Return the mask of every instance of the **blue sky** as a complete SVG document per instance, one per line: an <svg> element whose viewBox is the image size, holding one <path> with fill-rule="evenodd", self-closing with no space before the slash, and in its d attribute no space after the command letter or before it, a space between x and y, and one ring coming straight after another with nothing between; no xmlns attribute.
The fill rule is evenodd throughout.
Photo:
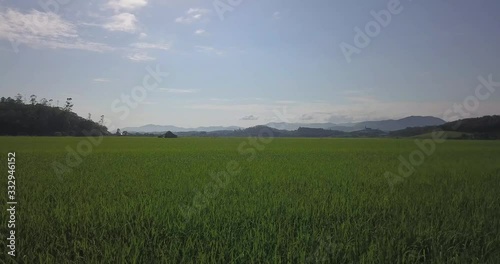
<svg viewBox="0 0 500 264"><path fill-rule="evenodd" d="M84 117L90 112L95 120L103 114L117 127L135 126L153 123L190 127L214 125L229 125L250 126L275 121L302 122L345 122L403 117L410 115L432 115L440 117L455 103L461 103L474 92L479 83L478 77L492 74L493 80L500 81L499 49L500 45L500 3L494 0L474 1L457 0L427 1L422 0L324 1L304 1L292 0L254 1L244 0L233 6L225 0L209 1L181 0L107 0L91 1L69 0L13 1L0 0L0 88L3 96L14 96L18 93L59 100L61 106L66 97L74 98L74 111ZM364 31L367 23L376 21L371 12L389 12L391 20L371 37L369 44L347 58L341 47L342 43L355 46L356 26ZM134 106L126 106L122 98L141 86L148 70L157 68L169 73ZM500 114L500 90L481 102L470 115ZM396 4L398 12L390 13ZM127 107L127 114L118 110Z"/></svg>

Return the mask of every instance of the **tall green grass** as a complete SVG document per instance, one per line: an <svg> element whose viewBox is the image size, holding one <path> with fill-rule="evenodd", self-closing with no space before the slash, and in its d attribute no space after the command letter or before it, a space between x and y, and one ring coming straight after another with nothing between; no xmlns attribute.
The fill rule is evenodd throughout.
<svg viewBox="0 0 500 264"><path fill-rule="evenodd" d="M257 152L253 161L238 153L238 146L247 140L242 138L220 139L183 138L171 140L152 138L107 138L71 172L57 178L52 167L54 161L65 162L65 146L76 146L81 138L0 137L1 169L7 176L7 151L17 151L18 229L17 247L19 263L255 263L313 263L322 261L332 263L500 263L500 141L449 141L436 147L436 153L426 159L416 172L391 190L384 175L386 171L397 171L398 155L407 155L416 148L412 140L352 139L276 139ZM204 198L205 205L186 219L180 209L193 204L195 197L215 181L210 173L224 171L230 160L239 163L240 172L232 176L209 197ZM6 204L6 175L0 182L2 206ZM6 238L2 237L0 244L6 261ZM4 208L1 214L2 223L6 222L7 214ZM2 235L7 232L6 223L0 227Z"/></svg>

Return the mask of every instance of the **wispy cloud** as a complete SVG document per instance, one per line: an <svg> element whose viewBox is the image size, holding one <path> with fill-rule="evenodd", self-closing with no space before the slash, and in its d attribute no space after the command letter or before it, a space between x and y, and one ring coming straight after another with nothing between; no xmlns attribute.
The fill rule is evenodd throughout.
<svg viewBox="0 0 500 264"><path fill-rule="evenodd" d="M194 34L200 36L208 36L209 34L206 30L202 29L199 29L195 31Z"/></svg>
<svg viewBox="0 0 500 264"><path fill-rule="evenodd" d="M217 112L221 114L226 113L230 113L240 120L241 116L247 117L248 112L262 120L273 122L278 121L273 111L277 109L285 109L288 116L289 122L323 123L330 122L339 124L342 123L372 120L395 119L412 115L433 116L442 118L442 113L451 106L454 102L421 102L401 101L391 102L380 100L376 98L358 98L340 103L324 102L314 102L298 101L292 104L282 104L277 101L254 101L247 103L242 100L220 100L216 98L214 99L208 99L195 104L189 104L184 106L185 108L192 109ZM482 104L482 109L476 116L498 112L499 107L496 102Z"/></svg>
<svg viewBox="0 0 500 264"><path fill-rule="evenodd" d="M206 110L212 110L233 111L243 111L247 112L256 111L256 109L260 109L263 110L265 109L270 110L274 107L273 106L262 104L222 104L218 103L220 104L198 104L188 105L184 107L191 109Z"/></svg>
<svg viewBox="0 0 500 264"><path fill-rule="evenodd" d="M186 24L190 24L204 20L208 20L207 16L210 12L211 11L207 9L197 8L190 8L186 13L185 15L177 18L175 20L176 23Z"/></svg>
<svg viewBox="0 0 500 264"><path fill-rule="evenodd" d="M147 0L110 0L106 5L106 7L115 10L115 12L118 12L122 10L131 11L145 6L149 3L148 2Z"/></svg>
<svg viewBox="0 0 500 264"><path fill-rule="evenodd" d="M111 80L107 78L96 78L92 80L95 82L102 82L100 83L106 82L110 82Z"/></svg>
<svg viewBox="0 0 500 264"><path fill-rule="evenodd" d="M172 45L171 43L152 43L141 42L137 43L132 43L131 46L138 49L151 49L166 50L170 50Z"/></svg>
<svg viewBox="0 0 500 264"><path fill-rule="evenodd" d="M213 47L209 46L195 46L195 50L198 52L209 54L224 55L225 52L221 50L219 50Z"/></svg>
<svg viewBox="0 0 500 264"><path fill-rule="evenodd" d="M110 31L119 31L132 33L136 32L138 28L137 23L137 19L135 15L130 13L119 13L121 14L114 15L110 18L108 22L103 25L104 28Z"/></svg>
<svg viewBox="0 0 500 264"><path fill-rule="evenodd" d="M161 88L158 90L170 93L181 94L185 94L196 93L200 90L190 89L175 89L165 88Z"/></svg>
<svg viewBox="0 0 500 264"><path fill-rule="evenodd" d="M68 49L75 49L99 52L107 51L113 49L106 44L86 41L79 37L76 25L63 19L58 14L41 12L36 10L32 10L28 13L23 13L13 9L8 9L0 11L0 39L10 40L13 45L24 44L33 48Z"/></svg>
<svg viewBox="0 0 500 264"><path fill-rule="evenodd" d="M29 34L44 37L64 37L73 38L78 36L75 25L63 19L58 15L54 13L48 13L32 10L30 13L24 14L16 10L9 9L5 12L1 12L0 15L1 22L0 27L1 32L16 34Z"/></svg>
<svg viewBox="0 0 500 264"><path fill-rule="evenodd" d="M140 62L149 61L153 61L157 59L153 57L144 52L138 52L140 53L136 53L128 55L127 58L133 61Z"/></svg>

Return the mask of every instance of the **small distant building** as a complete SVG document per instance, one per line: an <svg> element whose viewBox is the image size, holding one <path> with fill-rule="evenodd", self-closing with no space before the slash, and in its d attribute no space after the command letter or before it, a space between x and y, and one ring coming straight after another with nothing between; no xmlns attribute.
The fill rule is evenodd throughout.
<svg viewBox="0 0 500 264"><path fill-rule="evenodd" d="M163 138L178 138L178 136L173 133L174 132L168 131L164 134Z"/></svg>

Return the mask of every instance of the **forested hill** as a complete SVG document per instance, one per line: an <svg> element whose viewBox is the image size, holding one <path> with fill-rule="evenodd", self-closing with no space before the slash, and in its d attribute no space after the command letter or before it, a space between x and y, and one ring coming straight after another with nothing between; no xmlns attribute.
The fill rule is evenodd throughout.
<svg viewBox="0 0 500 264"><path fill-rule="evenodd" d="M395 137L411 137L433 132L434 131L447 131L464 133L463 138L486 139L500 139L500 115L495 115L493 116L486 116L475 118L464 119L447 123L439 126L419 127L410 127L402 130L390 132L390 136Z"/></svg>
<svg viewBox="0 0 500 264"><path fill-rule="evenodd" d="M89 134L96 135L100 134L105 135L109 134L106 127L95 122L89 119L82 118L75 113L71 111L72 105L70 97L63 108L51 106L49 101L43 99L39 102L36 101L36 97L32 96L29 103L23 103L22 97L16 97L16 99L2 97L0 100L0 135L18 135L41 136L84 136Z"/></svg>

